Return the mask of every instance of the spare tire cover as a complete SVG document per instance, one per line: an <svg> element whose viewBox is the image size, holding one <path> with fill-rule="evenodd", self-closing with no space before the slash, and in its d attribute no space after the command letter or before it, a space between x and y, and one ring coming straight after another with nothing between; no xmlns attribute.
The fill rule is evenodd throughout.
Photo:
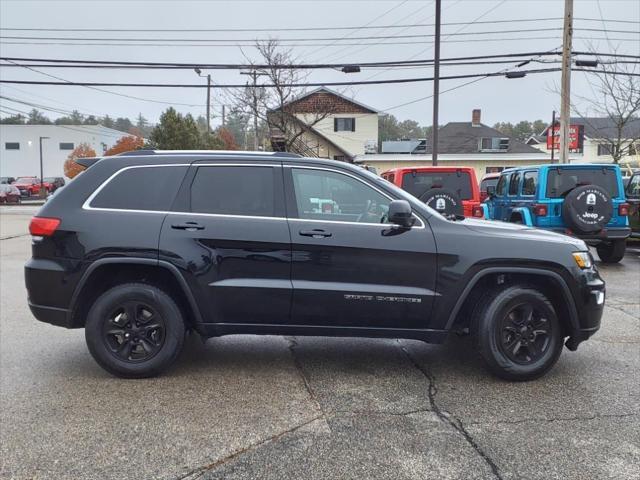
<svg viewBox="0 0 640 480"><path fill-rule="evenodd" d="M613 207L610 194L602 187L595 185L585 185L577 187L569 192L565 197L562 208L562 217L565 222L572 230L584 233L593 233L602 230L606 224L610 221L613 213Z"/></svg>
<svg viewBox="0 0 640 480"><path fill-rule="evenodd" d="M429 190L420 196L420 200L433 209L445 216L454 215L463 215L464 212L462 202L458 195L451 190L442 188L434 188Z"/></svg>

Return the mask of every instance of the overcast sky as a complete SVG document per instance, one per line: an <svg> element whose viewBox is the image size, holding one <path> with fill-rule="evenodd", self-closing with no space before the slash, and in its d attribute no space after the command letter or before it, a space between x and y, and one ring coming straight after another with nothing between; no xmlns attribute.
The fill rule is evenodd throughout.
<svg viewBox="0 0 640 480"><path fill-rule="evenodd" d="M0 0L0 26L4 28L213 29L219 28L252 29L432 24L435 11L434 2L429 0L219 1L160 0L54 1ZM552 50L562 44L562 19L564 0L443 0L442 24L478 21L473 25L443 25L441 57L483 55ZM349 40L349 37L432 34L433 27L409 28L280 32L55 32L2 30L2 36L45 36L93 38L160 38L171 44L171 39L229 39L229 43L270 36L279 37L283 43L303 43L285 39L316 38L339 38L306 43L334 44L329 46L297 46L292 49L300 62L365 62L433 58L432 44L386 45L384 40ZM498 121L550 119L552 110L559 109L559 97L553 91L560 80L560 73L548 73L518 79L488 78L442 95L440 105L440 123L470 120L472 108L482 108L483 123L492 124ZM237 46L186 46L22 45L8 43L17 40L4 38L0 47L2 56L70 59L213 63L241 63L244 55ZM586 50L591 44L597 51L640 54L640 0L575 0L574 50ZM18 85L1 84L2 95L63 109L75 109L87 114L135 117L140 112L154 123L167 105L123 97L82 87ZM401 119L412 118L424 125L431 125L432 101L428 99L397 108L391 108L432 94L432 82L351 87L344 93L374 108L391 113ZM201 81L193 71L46 69L47 73L69 80L170 83L193 83ZM162 102L199 105L193 107L177 105L178 111L204 114L205 90L103 87L115 92ZM432 68L388 71L370 70L348 75L337 71L314 72L308 80L321 82L432 76ZM514 64L443 67L441 75L498 71ZM5 79L48 80L44 75L21 68L0 68L0 76ZM215 83L244 83L247 78L234 71L212 71ZM581 95L593 95L583 73L574 72L572 91ZM215 112L219 112L224 96L214 89L212 99ZM449 80L441 82L442 91L469 80ZM511 23L479 23L496 20L549 19ZM26 110L30 108L0 100L0 105ZM243 47L244 54L254 58L256 52L250 47ZM430 37L405 39L405 41L432 41ZM557 66L534 63L524 68ZM493 34L459 35L472 32L497 32ZM523 32L530 29L546 29L538 32ZM613 20L633 21L637 23L620 23ZM347 41L358 44L345 47ZM59 115L47 112L52 119ZM101 41L85 40L87 44Z"/></svg>

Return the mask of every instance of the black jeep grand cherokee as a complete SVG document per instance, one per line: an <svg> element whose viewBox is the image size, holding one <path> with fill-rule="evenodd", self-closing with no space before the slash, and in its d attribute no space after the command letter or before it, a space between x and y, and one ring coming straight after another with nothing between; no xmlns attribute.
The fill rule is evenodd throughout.
<svg viewBox="0 0 640 480"><path fill-rule="evenodd" d="M121 377L148 377L164 371L179 355L187 328L207 337L234 334L322 335L406 338L440 344L451 331L470 331L491 372L511 380L528 380L546 373L557 361L564 343L571 351L598 330L603 309L605 288L584 242L566 236L507 223L444 218L407 193L362 168L340 162L302 158L288 154L145 151L123 156L81 160L88 169L44 205L30 225L34 255L24 267L31 311L39 320L69 328L84 328L89 349L99 365Z"/></svg>

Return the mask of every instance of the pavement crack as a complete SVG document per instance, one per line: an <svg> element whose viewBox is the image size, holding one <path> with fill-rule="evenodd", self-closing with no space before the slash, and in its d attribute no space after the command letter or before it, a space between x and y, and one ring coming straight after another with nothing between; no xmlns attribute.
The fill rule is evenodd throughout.
<svg viewBox="0 0 640 480"><path fill-rule="evenodd" d="M433 373L420 364L404 345L398 339L397 341L400 347L412 365L425 376L428 381L428 397L431 409L438 417L442 422L449 425L462 435L466 441L490 468L493 474L498 480L502 479L499 469L493 460L480 446L466 429L461 421L450 414L441 410L436 401L437 387Z"/></svg>
<svg viewBox="0 0 640 480"><path fill-rule="evenodd" d="M344 415L368 415L391 416L409 416L414 414L423 413L432 413L432 410L428 408L422 408L413 410L398 412L392 412L377 410L333 410L327 414L334 416L341 414Z"/></svg>
<svg viewBox="0 0 640 480"><path fill-rule="evenodd" d="M262 440L236 451L214 462L194 469L181 476L177 477L177 480L194 480L200 477L206 473L231 461L242 455L253 451L263 446L277 441L286 435L294 432L324 417L323 415L319 415L307 421Z"/></svg>
<svg viewBox="0 0 640 480"><path fill-rule="evenodd" d="M306 389L310 397L315 404L316 405L316 409L320 412L322 417L326 419L326 413L319 402L307 376L304 371L302 364L296 353L296 348L298 345L296 338L292 336L284 338L289 342L289 350L291 354L294 364L300 375ZM330 430L330 427L327 421L327 425Z"/></svg>
<svg viewBox="0 0 640 480"><path fill-rule="evenodd" d="M6 240L30 236L29 232L25 234L21 234L8 236L0 237L0 241L2 240Z"/></svg>

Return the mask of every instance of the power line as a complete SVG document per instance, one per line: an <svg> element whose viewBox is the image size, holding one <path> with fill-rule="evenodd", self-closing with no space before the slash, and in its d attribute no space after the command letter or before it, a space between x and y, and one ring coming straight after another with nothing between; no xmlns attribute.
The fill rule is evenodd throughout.
<svg viewBox="0 0 640 480"><path fill-rule="evenodd" d="M226 43L233 42L235 45L248 42L247 46L265 42L269 39L248 38L240 39L218 38L124 38L102 37L67 37L21 36L0 36L0 40L37 40L83 42L89 41L108 42L139 42L152 43L172 41L172 42L189 43L203 42L212 43ZM419 34L399 35L378 35L354 37L313 37L291 38L278 38L278 42L295 42L330 41L334 44L343 40L377 40L410 39L431 37L431 34L423 33ZM562 27L550 27L546 28L517 29L513 30L461 32L443 33L446 38L457 36L489 35L515 33L527 33L561 31ZM574 31L580 31L630 34L637 35L639 31L631 30L615 30L603 28L575 28ZM356 45L352 43L347 45Z"/></svg>
<svg viewBox="0 0 640 480"><path fill-rule="evenodd" d="M197 29L193 28L183 29L174 29L126 28L55 28L11 27L0 27L0 31L31 31L54 32L143 32L147 33L156 32L164 33L171 32L184 33L182 32L195 33L250 32L290 32L325 31L358 30L400 28L406 27L419 28L434 26L433 23L398 24L359 26L346 26L340 27L336 26L324 27L298 27L286 28L282 27L268 28L219 28ZM454 26L467 25L472 23L481 24L525 23L562 20L562 17L543 17L541 18L506 19L467 22L452 22L442 23L442 26ZM640 24L640 21L630 20L574 17L574 20L581 21L629 24Z"/></svg>
<svg viewBox="0 0 640 480"><path fill-rule="evenodd" d="M101 82L61 82L43 81L11 80L1 79L0 83L15 84L68 86L106 86L129 87L162 88L208 88L205 84L168 84L146 83L123 83ZM296 87L346 86L361 85L398 84L432 81L434 77L418 77L416 78L404 78L384 80L375 80L332 82L324 82L276 84L262 84L256 87L263 88L270 88L279 87L283 88ZM443 76L439 77L443 80L498 76L504 76L503 72L483 73ZM609 71L590 69L582 69L574 68L575 71L586 71L594 73L604 73L625 76L640 76L640 73L633 73L617 71ZM520 70L519 73L530 74L558 72L561 68L549 68L545 69ZM215 88L246 88L246 84L217 84Z"/></svg>
<svg viewBox="0 0 640 480"><path fill-rule="evenodd" d="M302 63L280 64L249 64L196 62L192 63L107 60L94 60L24 57L4 57L0 56L0 60L11 62L43 62L55 64L77 64L127 66L174 66L187 69L199 68L204 69L238 69L236 70L273 68L280 69L334 69L346 66L357 65L361 67L400 66L407 66L429 64L433 62L433 58L406 60L335 63ZM465 56L442 58L441 62L492 59L540 56L552 56L559 55L559 52L547 51L516 52L500 54ZM586 51L573 51L571 55L596 56L600 57L619 58L640 59L640 55L636 55L600 52ZM22 65L15 63L16 67Z"/></svg>

